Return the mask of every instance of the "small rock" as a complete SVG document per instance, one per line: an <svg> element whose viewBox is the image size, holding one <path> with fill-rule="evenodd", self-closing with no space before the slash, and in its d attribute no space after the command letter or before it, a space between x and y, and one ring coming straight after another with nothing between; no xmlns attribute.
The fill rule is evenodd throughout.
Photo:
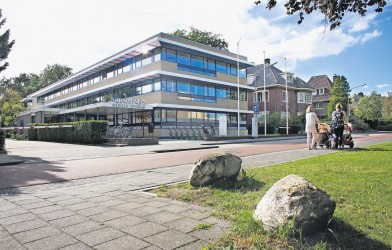
<svg viewBox="0 0 392 250"><path fill-rule="evenodd" d="M190 184L193 186L205 186L223 178L235 179L238 175L241 169L242 160L238 157L234 155L227 153L214 153L205 156L199 159L195 164L191 172L190 179Z"/></svg>
<svg viewBox="0 0 392 250"><path fill-rule="evenodd" d="M280 226L287 226L294 219L296 228L301 229L304 235L313 233L327 226L329 220L333 215L336 205L335 201L324 191L316 187L309 181L297 175L289 175L274 184L266 193L262 198L253 214L254 219L262 222L265 230L272 231L276 229Z"/></svg>

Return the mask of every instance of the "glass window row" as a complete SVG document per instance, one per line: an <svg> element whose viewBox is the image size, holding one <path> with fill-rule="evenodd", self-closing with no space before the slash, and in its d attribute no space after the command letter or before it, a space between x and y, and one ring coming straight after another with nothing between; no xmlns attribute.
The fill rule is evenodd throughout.
<svg viewBox="0 0 392 250"><path fill-rule="evenodd" d="M237 66L233 64L226 63L218 60L215 60L192 54L180 51L167 48L162 48L162 60L177 63L179 70L211 76L216 76L216 72L237 76ZM246 69L242 69L240 72L240 77L246 78Z"/></svg>
<svg viewBox="0 0 392 250"><path fill-rule="evenodd" d="M67 109L79 107L100 102L110 102L114 98L125 98L142 95L154 92L176 92L179 99L193 101L215 103L217 98L226 99L237 100L238 92L236 88L213 86L213 85L173 79L163 77L146 81L142 83L131 85L118 89L94 95L74 101L65 103L55 106L58 108ZM247 90L240 90L240 101L247 101Z"/></svg>
<svg viewBox="0 0 392 250"><path fill-rule="evenodd" d="M231 64L183 52L166 48L155 48L147 53L138 55L132 58L123 61L110 67L62 87L56 90L39 97L39 100L48 100L54 98L76 91L80 89L97 83L101 81L139 68L160 60L163 60L177 63L179 70L210 76L216 76L216 71L224 74L237 75L237 69L236 65ZM240 70L240 77L246 77L246 69Z"/></svg>

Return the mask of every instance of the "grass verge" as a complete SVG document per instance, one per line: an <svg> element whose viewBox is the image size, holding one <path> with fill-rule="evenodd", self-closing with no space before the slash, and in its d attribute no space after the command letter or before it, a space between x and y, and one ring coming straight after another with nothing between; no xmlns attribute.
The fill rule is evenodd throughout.
<svg viewBox="0 0 392 250"><path fill-rule="evenodd" d="M187 184L183 184L172 186L163 186L155 190L158 195L212 207L213 215L222 218L230 220L232 224L230 233L221 240L210 245L209 249L345 249L392 249L392 143L385 143L369 147L340 151L336 153L268 167L247 170L247 177L239 183L231 183L221 182L202 188L194 188ZM253 221L252 216L254 209L266 191L277 181L290 174L294 174L304 177L325 191L335 199L337 206L333 218L325 231L306 238L295 236L294 227L283 228L277 232L269 233L263 230L261 225Z"/></svg>

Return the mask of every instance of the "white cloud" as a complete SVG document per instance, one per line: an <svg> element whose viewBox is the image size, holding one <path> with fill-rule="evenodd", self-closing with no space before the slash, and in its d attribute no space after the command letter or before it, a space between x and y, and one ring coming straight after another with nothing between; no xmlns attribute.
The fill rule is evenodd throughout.
<svg viewBox="0 0 392 250"><path fill-rule="evenodd" d="M362 45L369 41L370 40L378 37L382 35L382 32L381 32L377 30L372 31L374 32L369 33L365 33L360 40L360 42Z"/></svg>
<svg viewBox="0 0 392 250"><path fill-rule="evenodd" d="M350 47L381 35L377 30L372 33L354 35L347 33L342 29L326 30L321 21L323 15L306 15L304 21L300 26L295 23L297 17L286 17L284 8L278 7L270 11L261 9L262 15L255 16L251 13L255 7L253 1L241 1L235 0L217 1L203 0L186 2L177 0L160 1L156 0L118 0L114 1L104 0L99 1L91 0L34 0L2 0L3 15L7 18L7 24L11 31L11 37L17 41L9 56L10 67L4 73L8 76L14 76L20 73L39 73L47 64L60 63L72 67L75 72L149 37L160 32L171 32L177 29L185 29L190 26L220 34L230 43L229 50L236 52L236 44L241 37L240 54L247 56L250 62L262 63L264 50L271 60L279 62L278 67L284 69L284 60L278 57L287 57L287 70L294 72L298 60L305 60L339 54ZM363 24L352 25L351 31L359 31L368 26ZM368 16L366 20L371 21L374 17Z"/></svg>
<svg viewBox="0 0 392 250"><path fill-rule="evenodd" d="M387 87L391 85L387 84L379 84L378 83L377 88L382 89L386 88Z"/></svg>
<svg viewBox="0 0 392 250"><path fill-rule="evenodd" d="M350 34L352 32L356 32L363 31L368 29L370 24L375 18L377 14L375 13L371 13L364 16L359 16L361 15L354 14L353 18L350 21L350 26L351 26L349 30Z"/></svg>

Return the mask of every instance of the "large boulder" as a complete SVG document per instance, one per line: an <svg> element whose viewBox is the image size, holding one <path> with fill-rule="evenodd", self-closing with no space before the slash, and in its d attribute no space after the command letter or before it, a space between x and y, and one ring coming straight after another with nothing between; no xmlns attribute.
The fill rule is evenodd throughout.
<svg viewBox="0 0 392 250"><path fill-rule="evenodd" d="M241 170L241 166L242 160L238 157L234 155L227 153L212 153L214 154L209 154L199 159L195 164L191 172L190 179L190 184L193 186L205 186L223 178L235 179Z"/></svg>
<svg viewBox="0 0 392 250"><path fill-rule="evenodd" d="M324 191L316 187L309 181L297 175L289 175L274 184L264 195L254 211L253 218L258 221L261 221L265 230L272 231L281 226L286 226L295 220L295 227L302 230L303 235L310 234L319 230L327 226L329 220L333 215L336 205L335 201Z"/></svg>

